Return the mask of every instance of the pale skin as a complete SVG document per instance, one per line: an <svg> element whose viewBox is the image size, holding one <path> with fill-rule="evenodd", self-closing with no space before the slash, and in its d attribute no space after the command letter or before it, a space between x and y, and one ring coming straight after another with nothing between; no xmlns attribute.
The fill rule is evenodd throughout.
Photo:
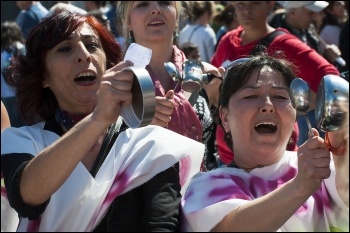
<svg viewBox="0 0 350 233"><path fill-rule="evenodd" d="M129 16L129 21L126 25L128 31L133 31L135 42L152 50L152 57L149 65L158 77L164 77L160 81L166 92L165 97L157 97L157 104L156 108L158 110L154 119L151 124L165 125L172 120L170 116L174 107L173 98L173 91L171 89L170 77L162 63L172 62L173 54L173 36L174 32L178 26L177 12L174 1L135 1L131 3L131 10ZM208 63L206 63L204 71L209 72L221 77L220 70ZM221 72L223 72L222 67Z"/></svg>
<svg viewBox="0 0 350 233"><path fill-rule="evenodd" d="M296 115L296 111L292 106L287 87L281 74L268 67L263 67L257 80L258 70L253 72L247 84L230 97L228 108L220 108L220 117L226 132L230 131L234 142L235 162L241 167L255 167L259 165L269 165L278 161L284 154L287 142L292 131ZM322 180L330 176L330 154L323 139L319 137L317 130L313 129L314 136L306 141L298 150L298 172L296 176L279 188L262 197L253 200L234 209L219 222L211 231L241 232L248 231L277 231L303 203L320 187ZM337 175L336 180L338 193L348 206L348 195L345 194L345 190L349 191L348 180L348 160L348 150L344 156L334 156ZM276 125L276 131L272 133L264 133L256 130L255 126L263 122L268 122ZM342 144L346 133L341 131L329 134L334 143Z"/></svg>
<svg viewBox="0 0 350 233"><path fill-rule="evenodd" d="M74 32L68 40L62 42L48 52L46 60L47 76L42 87L50 87L54 93L61 108L74 113L83 113L90 114L77 124L52 145L40 152L24 169L20 183L20 192L24 202L30 205L38 205L44 202L55 192L59 189L75 168L79 162L83 163L88 170L90 170L101 146L102 140L108 127L119 118L121 106L130 104L132 99L131 89L133 82L133 74L128 71L121 71L122 68L132 65L132 62L122 62L106 71L106 57L97 34L88 25L84 24L83 28ZM74 81L77 76L86 72L91 72L95 75L96 79L92 81L78 82Z"/></svg>

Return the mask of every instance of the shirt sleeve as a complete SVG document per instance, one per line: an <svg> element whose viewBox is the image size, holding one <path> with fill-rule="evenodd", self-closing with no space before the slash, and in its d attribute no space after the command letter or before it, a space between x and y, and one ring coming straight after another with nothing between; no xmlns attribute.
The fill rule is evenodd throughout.
<svg viewBox="0 0 350 233"><path fill-rule="evenodd" d="M36 206L32 206L25 203L24 202L21 196L19 187L20 183L21 176L24 169L29 162L34 156L27 154L8 154L1 156L1 170L4 177L5 186L7 191L7 196L11 207L16 210L20 217L27 218L31 220L36 219L45 211L46 207L50 200L48 200L40 205Z"/></svg>
<svg viewBox="0 0 350 233"><path fill-rule="evenodd" d="M298 77L304 80L309 84L311 89L316 93L321 79L326 75L331 74L335 75L339 75L339 72L335 66L330 63L321 55L307 45L302 41L293 35L287 34L276 37L269 48L270 52L273 51L283 51L285 58L294 64L296 69L296 73Z"/></svg>

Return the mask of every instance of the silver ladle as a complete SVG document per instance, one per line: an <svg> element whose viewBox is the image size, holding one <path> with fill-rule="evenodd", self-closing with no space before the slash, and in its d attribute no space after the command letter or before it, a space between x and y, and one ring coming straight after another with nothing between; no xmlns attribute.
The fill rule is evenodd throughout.
<svg viewBox="0 0 350 233"><path fill-rule="evenodd" d="M291 83L289 92L293 107L302 115L305 117L310 135L313 136L312 127L308 115L307 117L307 112L309 108L309 103L310 89L308 84L303 80L299 78L295 78Z"/></svg>

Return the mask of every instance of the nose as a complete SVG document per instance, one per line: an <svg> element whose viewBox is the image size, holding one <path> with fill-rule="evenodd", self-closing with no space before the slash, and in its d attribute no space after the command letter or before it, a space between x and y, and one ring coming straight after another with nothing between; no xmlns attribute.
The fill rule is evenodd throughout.
<svg viewBox="0 0 350 233"><path fill-rule="evenodd" d="M274 105L273 104L270 99L270 97L266 97L262 104L262 107L260 109L260 113L274 113L275 111Z"/></svg>
<svg viewBox="0 0 350 233"><path fill-rule="evenodd" d="M253 5L249 4L244 4L240 6L240 9L243 14L251 14L253 10Z"/></svg>
<svg viewBox="0 0 350 233"><path fill-rule="evenodd" d="M158 2L154 2L152 5L151 12L152 15L156 14L160 14L161 12L161 10L159 6Z"/></svg>
<svg viewBox="0 0 350 233"><path fill-rule="evenodd" d="M86 61L90 62L92 58L91 59L91 55L90 52L86 49L85 45L81 42L80 41L77 49L77 57L76 59L78 63L82 62L86 62Z"/></svg>

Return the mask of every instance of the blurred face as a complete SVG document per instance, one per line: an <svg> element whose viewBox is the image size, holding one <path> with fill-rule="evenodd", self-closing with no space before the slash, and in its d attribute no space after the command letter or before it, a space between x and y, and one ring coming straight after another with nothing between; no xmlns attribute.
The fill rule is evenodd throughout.
<svg viewBox="0 0 350 233"><path fill-rule="evenodd" d="M228 108L220 108L220 115L224 128L226 132L231 132L234 146L235 156L235 160L243 160L247 164L267 164L275 162L282 156L293 130L294 124L296 117L296 112L291 103L289 95L289 90L285 83L282 75L268 67L262 67L258 78L258 70L254 71L249 79L248 83L230 97Z"/></svg>
<svg viewBox="0 0 350 233"><path fill-rule="evenodd" d="M254 29L255 28L264 26L266 23L268 15L271 10L273 6L273 2L269 1L236 1L234 2L236 13L238 23L244 27L245 28L250 28Z"/></svg>
<svg viewBox="0 0 350 233"><path fill-rule="evenodd" d="M97 94L102 76L106 69L106 56L102 48L101 43L97 34L88 24L84 25L71 34L69 38L48 51L46 61L47 75L43 85L45 87L49 87L53 92L59 104L60 108L72 113L88 113L92 112L97 102Z"/></svg>
<svg viewBox="0 0 350 233"><path fill-rule="evenodd" d="M330 8L330 13L337 17L339 17L341 19L345 18L346 16L347 18L347 13L344 1L336 1L333 5L331 9Z"/></svg>
<svg viewBox="0 0 350 233"><path fill-rule="evenodd" d="M315 12L313 15L313 23L315 23L315 26L318 28L320 28L322 24L322 22L324 18L326 15L324 11L320 11L322 12Z"/></svg>
<svg viewBox="0 0 350 233"><path fill-rule="evenodd" d="M136 42L143 45L166 42L172 43L173 38L173 34L177 26L177 20L176 18L177 14L174 1L136 1L132 3L130 14L130 21L128 26L129 31L133 31Z"/></svg>
<svg viewBox="0 0 350 233"><path fill-rule="evenodd" d="M200 60L201 58L200 59L200 54L198 48L193 48L195 49L191 50L187 56L187 59L190 60Z"/></svg>
<svg viewBox="0 0 350 233"><path fill-rule="evenodd" d="M297 9L293 9L294 14L293 15L293 24L292 22L293 27L294 27L300 30L309 28L311 23L313 22L314 16L314 12L311 11L303 7Z"/></svg>
<svg viewBox="0 0 350 233"><path fill-rule="evenodd" d="M31 6L32 2L30 1L16 1L16 5L22 10L26 10Z"/></svg>

